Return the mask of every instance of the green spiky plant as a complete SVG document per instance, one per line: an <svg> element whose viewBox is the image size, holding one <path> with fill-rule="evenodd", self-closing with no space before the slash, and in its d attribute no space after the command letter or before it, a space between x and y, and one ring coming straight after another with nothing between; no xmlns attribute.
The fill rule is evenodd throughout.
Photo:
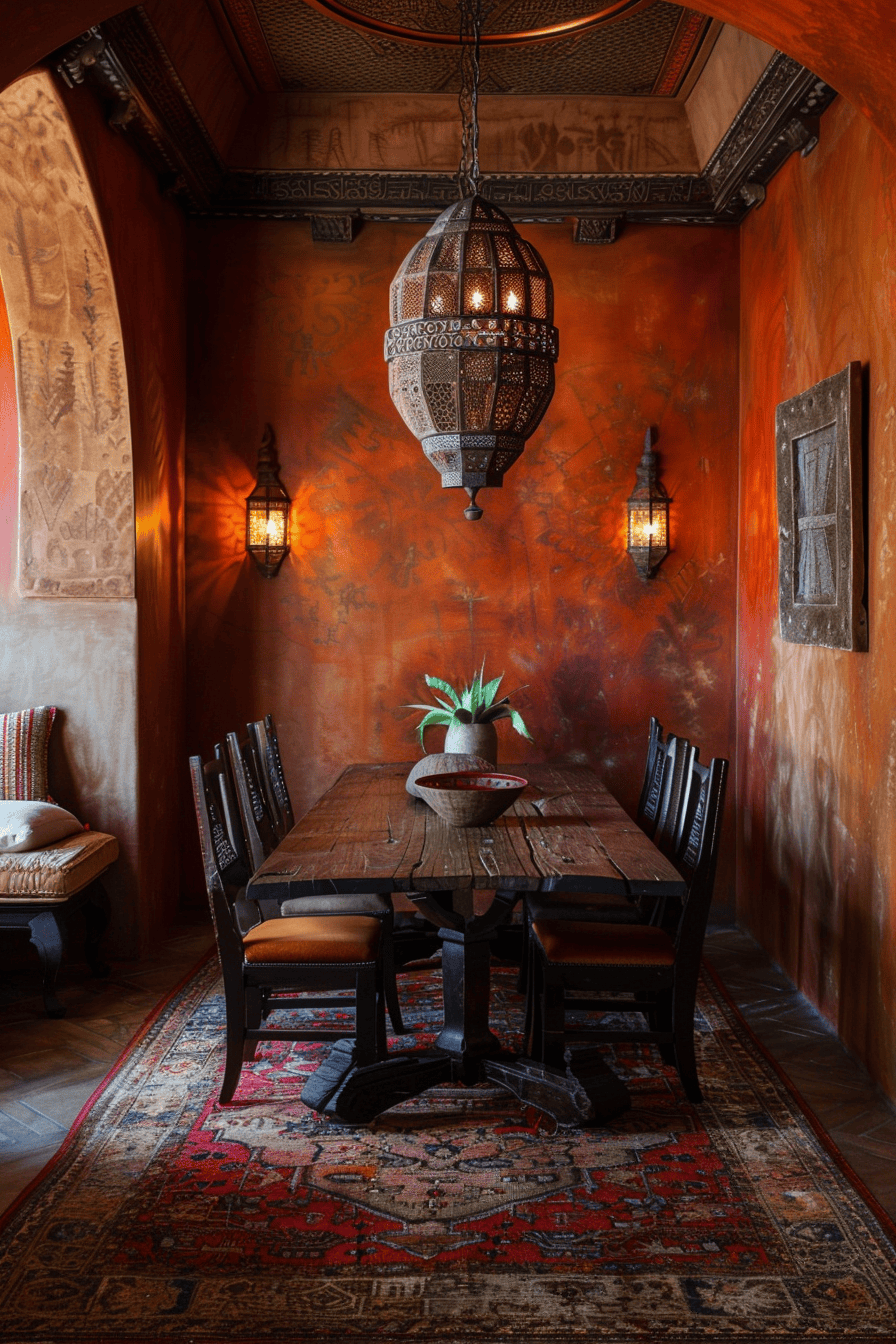
<svg viewBox="0 0 896 1344"><path fill-rule="evenodd" d="M501 719L509 719L515 730L529 740L533 740L519 712L509 706L509 695L496 699L503 674L487 682L484 681L484 661L483 666L474 676L471 682L459 693L443 679L425 675L426 684L432 689L443 694L434 696L441 708L434 708L426 704L414 704L406 707L425 711L424 717L417 727L422 745L425 728L434 724L449 727L454 722L465 724L492 723Z"/></svg>

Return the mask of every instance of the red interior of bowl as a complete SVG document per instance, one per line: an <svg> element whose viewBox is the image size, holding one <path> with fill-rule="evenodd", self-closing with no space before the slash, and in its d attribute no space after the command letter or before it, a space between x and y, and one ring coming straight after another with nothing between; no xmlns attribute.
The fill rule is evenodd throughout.
<svg viewBox="0 0 896 1344"><path fill-rule="evenodd" d="M425 787L436 789L473 790L492 791L524 788L529 781L520 777L494 772L465 771L420 777L415 782L418 788Z"/></svg>

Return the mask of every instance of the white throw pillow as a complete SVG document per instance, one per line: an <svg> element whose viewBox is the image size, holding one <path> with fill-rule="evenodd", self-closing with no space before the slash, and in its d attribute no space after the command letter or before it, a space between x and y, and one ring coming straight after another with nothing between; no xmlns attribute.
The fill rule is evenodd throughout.
<svg viewBox="0 0 896 1344"><path fill-rule="evenodd" d="M35 801L0 801L0 855L4 854L31 851L52 843L84 829L80 822L69 811L50 803Z"/></svg>

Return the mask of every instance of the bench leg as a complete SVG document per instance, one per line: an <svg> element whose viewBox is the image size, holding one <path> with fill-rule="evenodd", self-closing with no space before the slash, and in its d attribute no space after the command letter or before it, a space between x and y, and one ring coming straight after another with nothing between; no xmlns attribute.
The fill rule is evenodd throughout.
<svg viewBox="0 0 896 1344"><path fill-rule="evenodd" d="M52 1018L62 1018L65 1014L65 1008L55 995L54 989L56 977L60 966L65 942L64 931L55 914L48 911L39 914L30 919L31 941L39 955L43 973L43 995L47 1015Z"/></svg>
<svg viewBox="0 0 896 1344"><path fill-rule="evenodd" d="M108 976L111 970L100 954L99 945L109 923L109 903L105 889L100 881L95 881L91 887L83 908L85 924L85 958L94 976L101 978Z"/></svg>

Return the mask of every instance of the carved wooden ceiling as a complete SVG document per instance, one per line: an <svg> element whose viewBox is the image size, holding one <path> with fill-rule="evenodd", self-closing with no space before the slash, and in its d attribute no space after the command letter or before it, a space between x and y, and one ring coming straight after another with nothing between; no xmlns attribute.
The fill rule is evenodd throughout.
<svg viewBox="0 0 896 1344"><path fill-rule="evenodd" d="M67 84L90 84L108 106L109 122L126 133L157 169L162 185L193 214L310 219L316 238L350 242L361 220L429 220L457 198L459 47L457 0L184 0L178 24L165 28L165 9L145 0L85 34L52 62ZM810 153L819 135L819 117L836 92L793 60L669 0L485 0L480 113L484 194L518 220L572 220L578 242L611 242L624 221L735 224L764 197L765 184L793 150Z"/></svg>
<svg viewBox="0 0 896 1344"><path fill-rule="evenodd" d="M625 0L599 5L582 0L497 0L488 13L483 43L481 85L485 93L672 96L678 93L700 56L713 25L707 17L663 0ZM282 0L254 0L254 13L238 0L222 0L229 17L246 48L257 45L253 30L259 28L283 90L359 93L457 92L460 80L457 5L450 0L355 0L351 4L328 0L287 3Z"/></svg>

